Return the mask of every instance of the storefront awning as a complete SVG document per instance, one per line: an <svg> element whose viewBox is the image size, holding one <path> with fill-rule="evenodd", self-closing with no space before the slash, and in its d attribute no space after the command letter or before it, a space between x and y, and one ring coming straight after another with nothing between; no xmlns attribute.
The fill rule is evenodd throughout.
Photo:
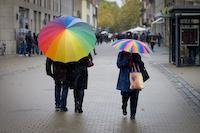
<svg viewBox="0 0 200 133"><path fill-rule="evenodd" d="M160 18L157 19L150 24L159 24L164 23L164 19L160 17Z"/></svg>

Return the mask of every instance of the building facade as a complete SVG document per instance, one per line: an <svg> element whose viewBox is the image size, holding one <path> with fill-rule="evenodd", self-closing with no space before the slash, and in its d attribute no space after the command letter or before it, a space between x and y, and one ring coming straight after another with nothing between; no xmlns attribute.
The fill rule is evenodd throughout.
<svg viewBox="0 0 200 133"><path fill-rule="evenodd" d="M150 24L151 28L151 31L156 34L160 32L163 37L163 45L165 45L169 47L169 62L174 64L179 67L180 66L193 66L200 65L200 44L199 46L200 38L200 0L141 0L141 24L149 26Z"/></svg>
<svg viewBox="0 0 200 133"><path fill-rule="evenodd" d="M170 58L170 62L174 63L177 67L184 66L199 66L200 64L200 13L200 1L198 0L185 0L183 1L179 0L173 1L170 2L172 3L167 3L168 5L168 9L170 17L169 18L169 24L170 28L169 37L170 43L169 41Z"/></svg>
<svg viewBox="0 0 200 133"><path fill-rule="evenodd" d="M0 0L0 44L5 43L6 45L6 53L8 54L12 54L16 53L17 46L19 42L25 35L28 30L32 31L32 33L39 33L40 30L42 26L48 23L48 22L61 15L72 15L73 11L73 0Z"/></svg>
<svg viewBox="0 0 200 133"><path fill-rule="evenodd" d="M86 22L89 24L95 29L97 28L97 5L96 0L82 0L82 16L81 18Z"/></svg>
<svg viewBox="0 0 200 133"><path fill-rule="evenodd" d="M155 5L154 2L150 0L141 0L141 4L140 11L141 12L140 19L140 25L143 25L147 27L150 27L152 22L154 21L155 7L154 9Z"/></svg>

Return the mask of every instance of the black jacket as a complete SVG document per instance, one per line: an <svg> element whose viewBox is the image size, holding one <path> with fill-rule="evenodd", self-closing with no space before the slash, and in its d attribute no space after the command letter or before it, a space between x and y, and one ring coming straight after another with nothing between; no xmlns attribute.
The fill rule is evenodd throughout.
<svg viewBox="0 0 200 133"><path fill-rule="evenodd" d="M70 79L70 65L67 63L58 62L54 62L54 61L48 58L46 60L46 71L47 75L48 75L54 78L54 80L63 81L69 81Z"/></svg>
<svg viewBox="0 0 200 133"><path fill-rule="evenodd" d="M81 59L77 62L76 61L75 70L73 74L74 76L74 88L77 89L87 89L88 81L88 71L87 66L88 68L88 60L92 60L92 57L90 53L89 55Z"/></svg>

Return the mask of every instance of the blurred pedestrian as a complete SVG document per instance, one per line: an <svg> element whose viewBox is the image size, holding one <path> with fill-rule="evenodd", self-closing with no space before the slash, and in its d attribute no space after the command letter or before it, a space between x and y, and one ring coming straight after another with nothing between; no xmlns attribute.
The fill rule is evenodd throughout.
<svg viewBox="0 0 200 133"><path fill-rule="evenodd" d="M156 36L154 35L150 35L150 45L153 52L154 52L154 46L156 42Z"/></svg>
<svg viewBox="0 0 200 133"><path fill-rule="evenodd" d="M97 55L95 48L93 50L94 55Z"/></svg>
<svg viewBox="0 0 200 133"><path fill-rule="evenodd" d="M117 89L120 90L121 90L122 100L122 109L123 115L127 115L127 103L130 97L130 116L131 120L134 120L135 118L137 106L139 93L141 91L138 89L130 89L130 84L129 73L130 73L133 66L133 63L138 66L139 66L139 69L142 70L144 69L144 64L141 59L141 56L137 53L131 53L123 51L122 51L118 53L117 65L120 70L117 85Z"/></svg>
<svg viewBox="0 0 200 133"><path fill-rule="evenodd" d="M140 35L140 40L144 42L146 41L146 36L144 32Z"/></svg>
<svg viewBox="0 0 200 133"><path fill-rule="evenodd" d="M99 45L100 41L100 33L96 33L95 36L96 34L96 44Z"/></svg>
<svg viewBox="0 0 200 133"><path fill-rule="evenodd" d="M34 34L33 32L33 37L34 47L34 51L35 51L38 56L39 54L38 41L38 37L35 32Z"/></svg>
<svg viewBox="0 0 200 133"><path fill-rule="evenodd" d="M158 33L157 40L159 48L161 45L161 43L162 37L160 33Z"/></svg>
<svg viewBox="0 0 200 133"><path fill-rule="evenodd" d="M25 56L27 52L26 51L27 48L25 40L22 40L20 43L20 55L24 55Z"/></svg>
<svg viewBox="0 0 200 133"><path fill-rule="evenodd" d="M87 89L88 79L88 70L87 70L89 66L93 66L90 64L92 61L92 57L90 53L88 56L81 59L76 63L75 71L74 86L74 96L75 108L75 112L77 113L81 113L83 112L82 107L84 96L84 90Z"/></svg>
<svg viewBox="0 0 200 133"><path fill-rule="evenodd" d="M133 39L138 40L139 39L138 34L139 33L134 33L133 35Z"/></svg>
<svg viewBox="0 0 200 133"><path fill-rule="evenodd" d="M125 37L125 38L129 39L133 39L132 33L130 32L126 32Z"/></svg>
<svg viewBox="0 0 200 133"><path fill-rule="evenodd" d="M31 55L31 51L33 43L33 40L31 32L32 31L28 31L28 32L25 38L27 46L27 51L29 58Z"/></svg>
<svg viewBox="0 0 200 133"><path fill-rule="evenodd" d="M52 60L48 58L46 60L46 69L47 75L51 76L54 79L55 83L55 107L56 111L59 111L64 112L68 111L67 106L66 108L67 103L68 87L69 89L70 81L69 68L69 64L60 62L55 62ZM53 71L52 69L53 67Z"/></svg>

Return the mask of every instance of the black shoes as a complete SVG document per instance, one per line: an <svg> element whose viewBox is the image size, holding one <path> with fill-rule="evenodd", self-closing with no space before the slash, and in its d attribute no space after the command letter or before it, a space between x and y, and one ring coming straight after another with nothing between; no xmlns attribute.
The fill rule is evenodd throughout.
<svg viewBox="0 0 200 133"><path fill-rule="evenodd" d="M58 106L56 106L55 109L56 112L60 111L60 107Z"/></svg>
<svg viewBox="0 0 200 133"><path fill-rule="evenodd" d="M135 120L135 116L131 116L130 118L131 120Z"/></svg>
<svg viewBox="0 0 200 133"><path fill-rule="evenodd" d="M80 108L78 109L79 113L83 113L83 112L82 108Z"/></svg>
<svg viewBox="0 0 200 133"><path fill-rule="evenodd" d="M68 108L64 107L65 108L60 108L60 112L67 112L68 110Z"/></svg>
<svg viewBox="0 0 200 133"><path fill-rule="evenodd" d="M83 113L82 106L79 102L76 102L75 105L75 113Z"/></svg>
<svg viewBox="0 0 200 133"><path fill-rule="evenodd" d="M82 108L75 108L75 113L83 113L83 112Z"/></svg>
<svg viewBox="0 0 200 133"><path fill-rule="evenodd" d="M126 107L122 106L122 109L123 115L127 115L127 112Z"/></svg>

